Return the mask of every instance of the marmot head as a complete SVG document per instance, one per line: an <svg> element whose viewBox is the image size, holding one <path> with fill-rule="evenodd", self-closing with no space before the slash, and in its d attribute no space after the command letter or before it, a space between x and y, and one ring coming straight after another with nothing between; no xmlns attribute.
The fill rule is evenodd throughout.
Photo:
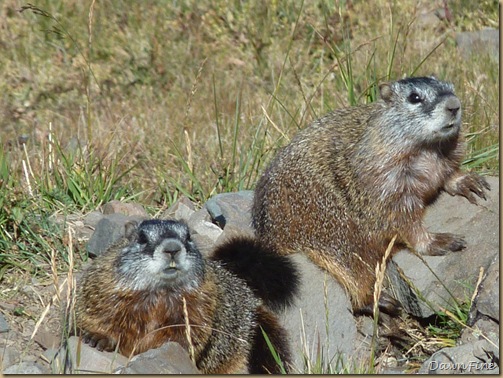
<svg viewBox="0 0 503 378"><path fill-rule="evenodd" d="M168 289L174 292L195 290L201 283L204 273L204 262L200 253L191 239L189 229L185 223L171 220L146 220L139 224L132 222L126 223L126 237L129 241L129 245L120 250L115 266L118 277L118 284L122 287L131 290L145 290Z"/></svg>
<svg viewBox="0 0 503 378"><path fill-rule="evenodd" d="M380 84L381 99L386 103L387 109L381 120L391 125L396 125L396 129L391 131L399 136L401 141L405 141L404 136L415 143L424 143L428 144L440 142L454 138L459 134L461 123L461 104L454 92L453 84L438 80L434 77L414 77L403 79L395 82Z"/></svg>

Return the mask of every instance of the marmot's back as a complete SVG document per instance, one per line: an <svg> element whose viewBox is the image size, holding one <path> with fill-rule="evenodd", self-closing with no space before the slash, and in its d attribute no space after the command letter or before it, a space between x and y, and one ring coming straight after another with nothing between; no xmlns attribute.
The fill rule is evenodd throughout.
<svg viewBox="0 0 503 378"><path fill-rule="evenodd" d="M257 238L283 254L298 252L306 253L316 264L327 270L339 280L347 290L356 310L371 303L376 263L380 262L388 244L395 234L399 235L397 245L412 245L421 253L438 254L461 249L464 242L452 235L427 233L421 224L425 207L435 201L441 190L470 197L470 191L483 197L484 180L478 176L461 174L459 167L463 154L463 146L459 137L461 118L460 102L454 94L452 85L430 78L410 78L380 86L381 100L369 105L338 110L328 114L298 133L286 147L279 151L257 183L252 213Z"/></svg>

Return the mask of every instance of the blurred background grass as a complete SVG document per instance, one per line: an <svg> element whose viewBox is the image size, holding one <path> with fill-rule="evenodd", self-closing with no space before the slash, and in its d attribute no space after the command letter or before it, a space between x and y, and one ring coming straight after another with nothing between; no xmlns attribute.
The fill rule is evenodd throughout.
<svg viewBox="0 0 503 378"><path fill-rule="evenodd" d="M460 53L453 38L457 32L499 27L498 1L348 1L323 0L303 1L207 1L111 1L47 0L31 4L16 0L4 0L0 4L0 114L0 274L20 268L32 273L47 266L51 250L60 251L65 267L65 236L46 221L54 213L87 212L112 199L133 199L147 206L152 213L170 205L182 193L200 204L214 193L252 188L263 169L278 148L286 144L299 128L332 109L376 100L375 83L411 75L430 75L453 82L464 107L463 127L468 136L467 167L488 174L499 174L499 62L481 54L467 57Z"/></svg>

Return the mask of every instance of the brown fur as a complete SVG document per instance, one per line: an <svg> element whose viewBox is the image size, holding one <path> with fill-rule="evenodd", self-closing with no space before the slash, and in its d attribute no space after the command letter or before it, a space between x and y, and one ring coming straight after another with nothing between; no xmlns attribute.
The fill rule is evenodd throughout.
<svg viewBox="0 0 503 378"><path fill-rule="evenodd" d="M250 358L252 365L261 367L264 372L272 374L282 373L269 348L263 335L264 331L278 356L279 356L285 372L287 373L291 371L290 360L291 359L290 352L288 347L289 343L287 334L279 323L278 318L271 313L267 308L261 306L257 308L257 323L254 342L255 348L253 348ZM270 369L274 366L274 370Z"/></svg>
<svg viewBox="0 0 503 378"><path fill-rule="evenodd" d="M114 287L99 281L100 277L94 274L89 277L89 281L82 283L81 299L78 303L85 304L88 310L79 308L79 327L93 337L106 340L104 350L113 350L117 345L121 354L129 357L160 346L168 341L177 342L189 351L183 307L182 297L186 299L188 319L191 329L191 340L194 348L196 364L205 374L226 374L235 373L247 367L248 355L251 345L251 331L256 324L251 311L243 320L245 334L241 335L231 328L227 327L223 319L216 319L218 301L221 300L214 268L209 265L206 280L197 291L176 296L172 296L165 292L152 293L140 292L129 292L120 290L109 290ZM215 331L220 338L228 339L228 345L212 346L220 348L230 348L222 354L207 349L210 342L218 344L212 335ZM102 270L102 277L111 272ZM87 285L91 280L99 285ZM247 313L248 303L242 303ZM247 293L252 298L251 291Z"/></svg>
<svg viewBox="0 0 503 378"><path fill-rule="evenodd" d="M396 233L399 236L392 253L408 245L420 253L438 255L464 248L464 239L450 234L435 234L427 232L422 222L427 206L434 202L443 190L450 194L466 196L470 202L475 203L474 194L484 198L484 188L489 189L486 180L475 174L463 174L459 167L464 154L463 140L456 128L460 124L456 108L460 101L451 93L452 87L429 78L402 84L392 83L381 87L382 100L365 106L341 109L328 114L296 134L291 143L280 151L267 168L257 184L252 212L257 238L281 254L304 252L315 263L332 274L348 290L355 311L371 304L376 265L380 263L388 244ZM424 90L424 103L417 105L407 101L408 91L417 83ZM434 114L447 122L459 122L452 128L434 126L430 136L431 114ZM436 140L436 131L451 133ZM430 113L430 109L439 109L437 113Z"/></svg>
<svg viewBox="0 0 503 378"><path fill-rule="evenodd" d="M163 292L155 293L135 292L118 290L112 292L102 285L100 289L101 295L96 295L98 289L96 285L90 286L86 283L100 279L94 273L88 281L82 283L81 299L80 303L86 303L88 310L81 310L80 327L90 334L97 334L106 335L113 349L118 342L121 354L129 356L141 353L149 349L159 347L168 340L178 342L188 350L188 346L184 318L182 296L170 296ZM212 330L208 325L207 319L212 318L215 311L216 297L207 294L216 292L215 282L207 281L201 286L201 290L183 295L186 301L192 338L197 354L207 341Z"/></svg>
<svg viewBox="0 0 503 378"><path fill-rule="evenodd" d="M163 236L170 227L164 225L169 221L156 221L157 226L150 228L158 231L150 231L150 238L155 240L156 246L165 245L163 252L167 255L173 243L161 244L169 240L185 240L186 255L170 261L189 268L183 274L183 278L176 284L168 279L164 282L160 274L142 281L136 281L136 277L154 266L161 273L170 260L155 252L148 252L146 247L138 247L137 238L124 238L114 245L102 256L96 259L79 281L76 308L77 326L84 340L101 350L117 350L122 354L129 357L160 346L168 341L176 342L189 351L193 347L196 366L205 374L230 374L249 370L255 373L271 371L277 372L279 368L267 355L268 350L263 351L262 334L258 334L259 323L272 332L271 340L281 350L286 363L290 357L288 344L282 344L286 339L285 332L272 312L264 307L244 281L222 267L219 262L204 259L188 237ZM190 346L186 326L187 321L190 325ZM185 320L183 298L189 318ZM174 222L180 231L185 229L179 223ZM251 354L262 358L251 358ZM265 320L271 324L263 324Z"/></svg>

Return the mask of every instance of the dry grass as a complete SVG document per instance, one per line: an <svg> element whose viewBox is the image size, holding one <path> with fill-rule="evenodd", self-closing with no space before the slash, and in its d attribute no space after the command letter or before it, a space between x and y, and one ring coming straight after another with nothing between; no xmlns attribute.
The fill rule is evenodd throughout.
<svg viewBox="0 0 503 378"><path fill-rule="evenodd" d="M21 0L4 0L0 5L0 72L3 78L0 87L0 251L0 281L8 286L16 282L16 274L54 276L53 270L71 270L85 258L85 252L75 244L75 261L69 264L68 238L49 225L49 215L88 211L113 198L126 199L134 197L154 213L171 204L181 193L202 204L213 193L252 188L267 162L301 128L329 110L375 100L375 82L415 75L432 74L453 82L464 107L464 129L469 135L467 166L485 173L499 174L499 63L484 56L463 57L453 41L456 32L498 26L498 2L494 0L472 1L445 1L452 16L428 24L426 15L444 6L444 1L346 1L330 0L308 1L155 1L129 2L118 0L105 2L70 0L42 0L31 6Z"/></svg>
<svg viewBox="0 0 503 378"><path fill-rule="evenodd" d="M21 2L9 0L3 4L3 28L11 38L3 40L5 54L0 59L2 73L8 78L1 86L0 108L6 116L0 122L2 140L15 142L22 135L28 136L27 151L34 170L38 172L46 152L48 128L52 121L55 137L64 148L73 138L105 158L110 151L125 157L120 166L136 168L123 180L135 192L142 192L141 201L164 204L175 189L173 182L188 190L196 187L179 160L190 161L189 168L199 183L202 193L191 193L200 201L213 192L253 186L258 174L277 148L308 122L331 109L366 101L368 88L377 81L398 78L408 74L434 74L454 82L465 108L465 125L470 132L480 134L476 150L498 141L498 66L481 59L468 60L459 55L453 41L454 32L464 26L447 21L424 25L421 13L435 9L435 5L404 1L394 5L382 0L374 4L357 1L347 3L326 1L301 3L267 2L240 3L220 2L126 3L119 1L87 4L79 1L43 2L38 5L54 18L18 11ZM257 156L257 164L245 172L240 158L254 148L252 157ZM491 22L494 13L478 20L482 27ZM497 162L490 161L485 168L497 170ZM12 152L15 162L22 156L14 147ZM433 51L425 63L417 67Z"/></svg>

